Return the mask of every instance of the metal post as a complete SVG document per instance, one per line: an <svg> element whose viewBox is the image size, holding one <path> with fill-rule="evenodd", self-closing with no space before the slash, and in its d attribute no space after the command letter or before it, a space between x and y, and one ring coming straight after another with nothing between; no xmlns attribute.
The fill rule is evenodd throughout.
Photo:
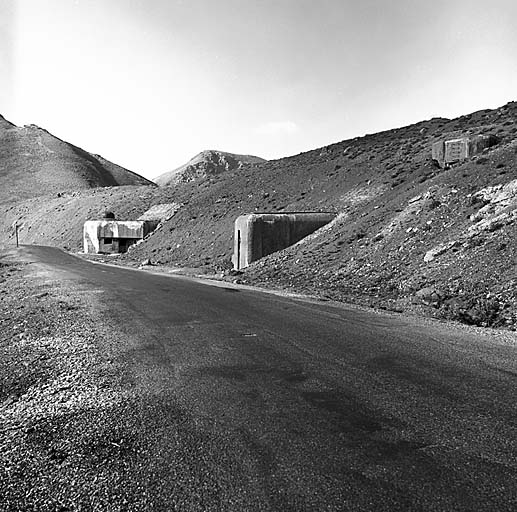
<svg viewBox="0 0 517 512"><path fill-rule="evenodd" d="M18 229L18 225L16 222L15 227L16 244L17 249L19 246L19 242Z"/></svg>

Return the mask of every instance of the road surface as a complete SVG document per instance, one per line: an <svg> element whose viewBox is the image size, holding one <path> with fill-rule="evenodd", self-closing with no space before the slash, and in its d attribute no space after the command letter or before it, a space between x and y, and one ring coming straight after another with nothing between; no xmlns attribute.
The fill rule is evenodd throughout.
<svg viewBox="0 0 517 512"><path fill-rule="evenodd" d="M123 358L125 380L139 392L129 411L120 411L120 430L129 429L145 448L131 455L128 471L136 469L141 474L140 491L148 494L155 510L276 510L280 511L367 510L454 510L485 511L517 510L517 368L516 345L458 327L379 314L330 303L284 297L225 284L210 285L194 280L94 264L51 248L25 247L23 253L65 280L72 280L99 292L106 309L105 326L128 336ZM114 505L122 491L114 484Z"/></svg>

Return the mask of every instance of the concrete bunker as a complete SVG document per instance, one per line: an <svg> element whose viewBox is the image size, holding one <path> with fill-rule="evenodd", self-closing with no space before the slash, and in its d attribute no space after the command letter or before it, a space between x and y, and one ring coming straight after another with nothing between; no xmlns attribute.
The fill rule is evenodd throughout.
<svg viewBox="0 0 517 512"><path fill-rule="evenodd" d="M448 140L441 140L432 144L432 159L437 162L440 167L445 168L455 163L461 162L470 158L476 154L480 153L485 149L498 144L498 138L493 135L478 135L474 136L466 137Z"/></svg>
<svg viewBox="0 0 517 512"><path fill-rule="evenodd" d="M90 220L85 222L83 230L83 245L85 253L90 253L113 254L126 252L130 246L141 241L160 226L162 222L172 217L181 206L175 203L155 205L148 210L136 220L116 220L113 212L105 212L103 220Z"/></svg>
<svg viewBox="0 0 517 512"><path fill-rule="evenodd" d="M336 213L324 212L287 212L283 213L257 213L242 215L236 219L234 229L234 249L232 261L235 270L246 267L252 262L294 244L330 222L336 217Z"/></svg>
<svg viewBox="0 0 517 512"><path fill-rule="evenodd" d="M121 221L110 219L105 219L101 220L92 220L85 222L83 233L85 253L100 253L105 254L122 253L126 252L129 247L141 240L155 228L157 223L149 221Z"/></svg>

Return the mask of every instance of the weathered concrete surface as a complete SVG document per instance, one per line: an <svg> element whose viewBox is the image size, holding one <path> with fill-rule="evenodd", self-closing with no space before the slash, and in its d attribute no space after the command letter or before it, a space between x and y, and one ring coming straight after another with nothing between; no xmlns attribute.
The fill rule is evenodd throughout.
<svg viewBox="0 0 517 512"><path fill-rule="evenodd" d="M433 143L432 148L432 159L437 162L438 162L441 167L443 167L443 164L445 160L445 144L443 140Z"/></svg>
<svg viewBox="0 0 517 512"><path fill-rule="evenodd" d="M235 222L233 265L237 269L246 267L252 262L272 253L283 249L297 242L330 222L336 217L336 213L300 212L291 213L256 213L239 216Z"/></svg>
<svg viewBox="0 0 517 512"><path fill-rule="evenodd" d="M115 253L124 252L133 244L144 239L149 234L175 215L181 206L181 204L175 203L163 203L152 206L135 221L128 220L126 221L115 220L114 214L101 220L92 220L85 222L83 230L84 248L84 253Z"/></svg>
<svg viewBox="0 0 517 512"><path fill-rule="evenodd" d="M181 206L181 204L175 203L163 203L154 205L140 216L139 216L137 220L144 221L152 221L163 222L172 218Z"/></svg>
<svg viewBox="0 0 517 512"><path fill-rule="evenodd" d="M441 167L463 161L481 152L485 149L494 145L497 143L497 138L492 135L478 135L470 137L463 137L455 139L437 141L432 146L432 159L436 161Z"/></svg>
<svg viewBox="0 0 517 512"><path fill-rule="evenodd" d="M128 246L145 237L155 227L155 223L151 221L120 221L103 219L105 220L93 220L85 222L83 231L84 239L84 253L111 253L124 252Z"/></svg>

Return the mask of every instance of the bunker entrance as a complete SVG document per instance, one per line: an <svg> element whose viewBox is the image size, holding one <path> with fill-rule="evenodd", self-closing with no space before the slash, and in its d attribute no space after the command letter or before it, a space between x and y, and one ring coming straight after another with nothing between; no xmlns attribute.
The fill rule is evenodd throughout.
<svg viewBox="0 0 517 512"><path fill-rule="evenodd" d="M237 251L236 260L237 264L236 268L242 268L240 267L241 257L241 230L237 230Z"/></svg>

